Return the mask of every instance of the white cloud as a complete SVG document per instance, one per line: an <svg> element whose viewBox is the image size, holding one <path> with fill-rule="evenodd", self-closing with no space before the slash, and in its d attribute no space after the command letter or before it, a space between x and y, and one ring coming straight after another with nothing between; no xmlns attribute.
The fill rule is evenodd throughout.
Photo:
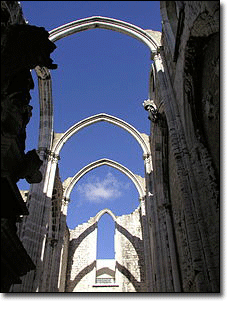
<svg viewBox="0 0 238 314"><path fill-rule="evenodd" d="M113 200L120 197L122 195L122 191L129 188L129 183L125 184L121 182L110 172L109 172L104 179L100 179L99 177L92 176L87 180L89 181L78 186L78 190L81 195L82 198L82 196L88 201L97 203L102 201L105 200Z"/></svg>

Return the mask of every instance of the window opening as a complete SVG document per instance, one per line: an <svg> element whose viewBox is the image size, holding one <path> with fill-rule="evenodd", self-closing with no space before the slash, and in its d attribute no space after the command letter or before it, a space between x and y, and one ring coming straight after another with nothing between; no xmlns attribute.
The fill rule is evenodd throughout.
<svg viewBox="0 0 238 314"><path fill-rule="evenodd" d="M107 213L106 213L99 219L98 224L97 247L97 259L114 259L115 257L114 241L115 229L115 223L111 216Z"/></svg>
<svg viewBox="0 0 238 314"><path fill-rule="evenodd" d="M115 226L115 222L111 216L107 213L104 213L98 222L97 250L96 271L96 277L95 284L105 286L115 285L115 253L114 244Z"/></svg>

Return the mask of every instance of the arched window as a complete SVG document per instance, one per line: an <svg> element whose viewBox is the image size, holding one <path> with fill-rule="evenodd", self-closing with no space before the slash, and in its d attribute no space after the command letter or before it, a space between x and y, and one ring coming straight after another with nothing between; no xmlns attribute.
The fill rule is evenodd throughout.
<svg viewBox="0 0 238 314"><path fill-rule="evenodd" d="M97 259L114 259L115 257L114 241L115 229L115 223L112 217L107 213L104 213L98 222L98 226L97 245Z"/></svg>

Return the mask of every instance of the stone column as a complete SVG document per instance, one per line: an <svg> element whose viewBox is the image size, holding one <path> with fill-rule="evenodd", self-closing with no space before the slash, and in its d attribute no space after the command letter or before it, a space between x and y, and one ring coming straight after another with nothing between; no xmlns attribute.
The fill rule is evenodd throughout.
<svg viewBox="0 0 238 314"><path fill-rule="evenodd" d="M47 197L52 197L52 193L53 189L55 176L58 160L60 159L59 155L55 154L53 154L50 152L49 154L47 167L46 172L45 180L43 189L43 193L45 193Z"/></svg>
<svg viewBox="0 0 238 314"><path fill-rule="evenodd" d="M166 63L162 47L160 50L160 55L155 56L154 59L159 85L159 90L164 106L164 111L166 116L168 127L169 136L171 140L171 145L175 159L177 172L181 187L181 191L183 198L184 208L183 208L186 230L185 230L187 238L191 263L191 268L194 275L195 289L199 292L209 292L211 290L207 268L208 267L205 253L206 247L204 244L207 240L207 235L204 231L204 226L200 224L199 202L195 203L198 197L198 193L196 190L196 179L193 174L191 160L186 141L185 134L181 120L170 76Z"/></svg>
<svg viewBox="0 0 238 314"><path fill-rule="evenodd" d="M170 214L168 211L164 211L164 204L167 204L169 195L168 191L169 189L166 178L168 175L167 161L168 157L165 153L167 149L167 136L166 123L161 113L152 99L149 99L143 102L144 109L149 112L149 118L151 121L151 146L153 166L153 171L150 177L149 187L150 189L149 194L154 197L152 198L149 205L150 210L149 227L151 230L151 245L153 242L152 255L152 261L155 285L157 291L161 289L168 289L168 291L181 291L176 255L174 234L172 231L172 224ZM161 70L163 70L161 60L158 55L155 58ZM173 279L168 278L169 271L166 271L171 267L173 274ZM165 240L163 240L168 238L169 252L164 244ZM166 227L163 229L162 224L163 219ZM158 260L163 260L162 265ZM161 237L164 238L161 242ZM163 264L168 266L166 268ZM160 277L161 284L159 281ZM172 279L173 285L171 282Z"/></svg>
<svg viewBox="0 0 238 314"><path fill-rule="evenodd" d="M142 222L142 230L144 247L146 275L146 280L147 292L153 292L152 270L151 257L151 249L149 232L148 223L148 219L146 199L145 197L140 197L141 218Z"/></svg>
<svg viewBox="0 0 238 314"><path fill-rule="evenodd" d="M171 264L172 270L173 284L174 288L174 292L181 292L181 285L179 272L178 267L178 263L176 253L176 246L174 236L174 232L172 223L171 218L171 204L166 204L165 206L164 204L165 212L165 217L167 229L168 239L170 255Z"/></svg>

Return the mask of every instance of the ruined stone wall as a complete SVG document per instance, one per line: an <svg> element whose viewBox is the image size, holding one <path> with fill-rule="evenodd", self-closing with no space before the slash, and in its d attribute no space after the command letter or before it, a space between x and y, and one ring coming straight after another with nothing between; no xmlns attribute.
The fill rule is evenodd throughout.
<svg viewBox="0 0 238 314"><path fill-rule="evenodd" d="M66 281L66 292L88 292L92 289L92 285L95 283L96 273L96 255L97 233L96 223L94 218L92 218L87 222L77 226L74 230L70 230L70 239L68 253L68 261Z"/></svg>
<svg viewBox="0 0 238 314"><path fill-rule="evenodd" d="M96 285L96 268L97 224L96 217L91 218L89 221L78 226L74 230L70 230L70 235L68 251L68 263L66 281L66 292L140 292L145 291L146 287L145 282L144 253L144 247L142 235L140 216L140 210L136 209L132 214L116 217L115 248L116 253L115 272L115 284L111 285Z"/></svg>
<svg viewBox="0 0 238 314"><path fill-rule="evenodd" d="M146 291L145 272L144 250L144 246L142 236L142 232L140 214L140 208L137 208L134 212L130 214L117 217L116 228L115 240L116 262L116 282L119 284L121 292L141 292Z"/></svg>
<svg viewBox="0 0 238 314"><path fill-rule="evenodd" d="M49 73L44 76L39 67L56 68L48 57L41 63L41 55L46 56L55 48L51 42L47 41L48 35L45 31L26 24L16 1L10 2L3 1L2 10L3 18L2 38L1 43L3 51L2 120L2 179L4 184L3 203L8 203L9 207L4 207L1 223L3 228L4 257L8 261L4 266L5 281L2 285L6 292L10 284L19 282L19 278L9 278L16 272L19 277L35 267L29 259L26 266L20 263L27 257L15 234L16 217L28 212L18 190L13 188L20 178L26 178L29 183L40 182L31 186L28 199L29 215L20 231L23 245L37 268L26 275L15 291L28 292L65 291L106 292L113 291L130 292L146 290L144 250L144 240L148 242L148 250L151 254L151 262L149 257L152 292L219 292L220 287L219 224L219 51L219 1L161 1L161 13L163 24L161 47L157 57L151 94L159 114L157 120L152 121L150 139L152 155L153 169L151 180L149 215L144 218L149 230L146 239L142 238L140 210L136 210L132 214L116 217L116 233L115 237L116 259L115 275L118 286L108 287L95 287L96 267L97 220L93 218L68 233L66 225L66 216L58 216L62 193L52 193L58 198L52 202L51 196L43 192L43 183L48 171L46 167L49 159L52 167L56 167L58 156L50 153L51 127L53 120L53 110L52 99L49 99L49 107L47 119L41 122L41 134L38 152L43 163L41 169L43 180L39 171L40 163L36 151L25 154L25 129L30 117L31 106L14 98L18 93L18 87L24 85L22 78L26 79L24 92L33 88L29 70L38 66L39 86L40 93L47 92L50 96L51 82ZM14 49L16 42L22 55L16 55ZM12 259L9 253L15 251L15 256L23 258ZM42 99L41 111L48 108ZM14 237L16 246L9 245ZM55 185L61 184L56 175ZM49 184L53 188L53 179ZM8 201L16 200L15 204Z"/></svg>
<svg viewBox="0 0 238 314"><path fill-rule="evenodd" d="M173 219L175 234L177 251L178 253L178 260L179 268L182 270L180 274L182 283L189 282L189 278L192 272L191 263L191 256L189 250L187 235L186 230L186 225L184 213L184 204L183 195L181 190L181 186L177 170L176 163L172 148L171 140L169 137L168 144L168 152L169 174L169 183L171 204Z"/></svg>
<svg viewBox="0 0 238 314"><path fill-rule="evenodd" d="M161 13L163 22L162 43L161 55L163 60L164 70L163 78L159 83L160 104L157 103L158 109L165 112L165 116L168 126L168 159L169 191L171 206L171 215L175 237L176 250L182 291L187 292L219 292L219 260L219 123L219 1L177 1L171 2L161 1Z"/></svg>

